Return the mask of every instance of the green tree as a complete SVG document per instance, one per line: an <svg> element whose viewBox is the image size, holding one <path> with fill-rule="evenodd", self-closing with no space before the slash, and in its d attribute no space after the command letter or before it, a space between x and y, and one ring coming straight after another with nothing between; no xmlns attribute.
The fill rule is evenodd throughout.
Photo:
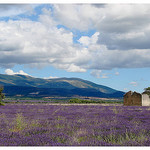
<svg viewBox="0 0 150 150"><path fill-rule="evenodd" d="M3 87L0 87L0 105L2 105L2 101L5 97L5 95L1 92L3 91Z"/></svg>
<svg viewBox="0 0 150 150"><path fill-rule="evenodd" d="M150 87L144 89L144 93L145 93L149 95L150 95Z"/></svg>

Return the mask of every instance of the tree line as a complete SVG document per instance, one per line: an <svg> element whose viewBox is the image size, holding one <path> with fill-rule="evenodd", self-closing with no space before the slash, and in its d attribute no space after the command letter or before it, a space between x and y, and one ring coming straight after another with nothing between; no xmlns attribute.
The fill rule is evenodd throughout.
<svg viewBox="0 0 150 150"><path fill-rule="evenodd" d="M0 105L4 105L2 102L2 101L5 97L4 93L2 93L3 89L2 85L0 88Z"/></svg>

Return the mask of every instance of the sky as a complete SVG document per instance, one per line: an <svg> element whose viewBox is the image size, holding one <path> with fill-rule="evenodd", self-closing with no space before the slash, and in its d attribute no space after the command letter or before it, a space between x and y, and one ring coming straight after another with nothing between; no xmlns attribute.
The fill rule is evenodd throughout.
<svg viewBox="0 0 150 150"><path fill-rule="evenodd" d="M0 3L0 74L6 74L10 75L19 74L28 75L39 78L51 79L61 77L76 77L91 81L98 84L103 85L122 91L126 92L130 90L139 92L143 92L145 87L146 88L150 86L150 14L150 4L128 4L130 3L123 4L117 3L113 4L107 3L100 3L96 4L92 3L85 4L67 3L63 3L59 4L55 3L30 3L20 4Z"/></svg>

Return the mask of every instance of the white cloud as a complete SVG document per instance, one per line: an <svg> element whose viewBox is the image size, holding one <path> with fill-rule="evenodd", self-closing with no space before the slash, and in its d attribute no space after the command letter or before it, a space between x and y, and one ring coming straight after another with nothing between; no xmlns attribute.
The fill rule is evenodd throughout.
<svg viewBox="0 0 150 150"><path fill-rule="evenodd" d="M97 78L101 78L100 77L102 71L100 70L93 70L91 73L91 75Z"/></svg>
<svg viewBox="0 0 150 150"><path fill-rule="evenodd" d="M9 69L6 69L5 72L7 75L14 75L14 74L13 70Z"/></svg>
<svg viewBox="0 0 150 150"><path fill-rule="evenodd" d="M127 91L128 91L128 88L125 88L122 90Z"/></svg>
<svg viewBox="0 0 150 150"><path fill-rule="evenodd" d="M85 46L88 46L90 43L90 37L86 36L82 36L78 41Z"/></svg>
<svg viewBox="0 0 150 150"><path fill-rule="evenodd" d="M108 78L107 74L102 74L101 78Z"/></svg>
<svg viewBox="0 0 150 150"><path fill-rule="evenodd" d="M107 74L106 73L102 73L102 70L93 70L91 73L91 75L95 77L96 78L108 78Z"/></svg>
<svg viewBox="0 0 150 150"><path fill-rule="evenodd" d="M80 67L73 64L69 65L69 67L67 69L68 72L86 72L86 69L80 68Z"/></svg>
<svg viewBox="0 0 150 150"><path fill-rule="evenodd" d="M49 9L43 9L43 13L39 17L37 21L27 20L22 19L18 20L0 21L0 49L1 53L0 58L0 67L5 67L10 68L18 64L28 65L34 67L41 67L51 65L57 68L65 70L69 72L86 72L87 69L101 70L117 68L137 68L150 67L150 41L149 43L150 35L150 17L149 15L150 5L109 5L91 5L87 4L81 5L76 5L54 5L53 12ZM78 40L79 44L74 44L73 39L77 30L83 31L87 31L94 28L95 32L92 36L81 36ZM98 72L94 73L96 77L107 78L107 74L103 74ZM73 32L65 28L57 28L57 24L63 25L73 30ZM121 10L126 9L127 14Z"/></svg>
<svg viewBox="0 0 150 150"><path fill-rule="evenodd" d="M119 74L119 72L115 72L115 75L118 76Z"/></svg>
<svg viewBox="0 0 150 150"><path fill-rule="evenodd" d="M15 65L16 64L27 64L35 66L39 66L41 64L47 65L64 64L62 63L69 65L67 64L73 63L73 61L76 57L76 53L81 50L79 50L73 46L73 36L72 32L70 32L62 28L58 29L55 25L54 19L53 21L50 16L45 17L48 14L44 14L44 19L43 19L41 23L41 18L39 22L29 21L22 21L24 20L16 21L0 22L0 45L1 49L0 62L0 66L6 66L6 67ZM70 70L72 69L66 68L66 69ZM82 67L77 67L80 68Z"/></svg>
<svg viewBox="0 0 150 150"><path fill-rule="evenodd" d="M138 83L133 81L133 82L128 83L133 86L137 86L138 84Z"/></svg>
<svg viewBox="0 0 150 150"><path fill-rule="evenodd" d="M28 76L30 75L26 73L22 70L21 70L18 72L14 72L14 71L10 69L6 69L5 72L7 75L13 75L17 74L24 75L28 75Z"/></svg>
<svg viewBox="0 0 150 150"><path fill-rule="evenodd" d="M113 51L109 50L108 49L103 47L103 49L100 47L94 52L90 54L93 55L93 60L92 58L90 68L103 69L101 70L116 68L135 68L150 67L149 65L150 61L150 55L149 50L142 49L144 50L140 51L142 50L130 50L126 51L114 50Z"/></svg>
<svg viewBox="0 0 150 150"><path fill-rule="evenodd" d="M54 5L54 15L60 23L61 23L70 28L77 29L85 31L93 27L93 19L94 21L96 17L97 18L99 10L98 8L96 9L95 7L88 4L83 5L67 4L65 5Z"/></svg>
<svg viewBox="0 0 150 150"><path fill-rule="evenodd" d="M44 79L56 79L60 77L55 76L50 76L48 77L44 77Z"/></svg>
<svg viewBox="0 0 150 150"><path fill-rule="evenodd" d="M70 28L73 28L78 29L82 31L87 31L90 29L95 29L100 33L99 40L98 40L100 44L105 44L110 50L114 49L118 49L122 50L127 49L150 49L150 45L149 41L150 35L150 30L149 26L150 22L150 17L149 13L150 9L150 5L148 4L123 4L93 5L88 4L80 5L73 5L69 4L71 5L55 5L54 8L54 12L55 16L60 22L61 23ZM81 40L84 44L88 44L89 42L88 36L81 39ZM123 10L127 11L126 12L125 14Z"/></svg>
<svg viewBox="0 0 150 150"><path fill-rule="evenodd" d="M95 32L91 37L86 36L82 36L78 41L82 44L84 45L82 46L87 46L91 45L96 44L97 40L98 40L99 32Z"/></svg>
<svg viewBox="0 0 150 150"><path fill-rule="evenodd" d="M37 5L20 4L1 4L0 7L0 17L11 17L25 13L30 14L32 14L34 9Z"/></svg>

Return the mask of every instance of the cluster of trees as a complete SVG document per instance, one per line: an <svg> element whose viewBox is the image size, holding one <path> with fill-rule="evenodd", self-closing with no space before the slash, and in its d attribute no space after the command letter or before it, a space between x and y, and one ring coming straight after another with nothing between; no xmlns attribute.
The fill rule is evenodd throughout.
<svg viewBox="0 0 150 150"><path fill-rule="evenodd" d="M149 95L150 95L150 87L144 89L145 91L143 92Z"/></svg>
<svg viewBox="0 0 150 150"><path fill-rule="evenodd" d="M73 98L69 100L69 103L96 103L96 101L90 100L84 100L76 98Z"/></svg>
<svg viewBox="0 0 150 150"><path fill-rule="evenodd" d="M1 92L3 91L3 87L0 87L0 105L4 105L2 102L2 101L5 97L5 95Z"/></svg>
<svg viewBox="0 0 150 150"><path fill-rule="evenodd" d="M69 103L100 103L98 104L105 103L123 103L121 102L117 101L119 102L113 101L105 101L101 100L97 101L93 100L86 100L75 98L73 98L69 100Z"/></svg>

